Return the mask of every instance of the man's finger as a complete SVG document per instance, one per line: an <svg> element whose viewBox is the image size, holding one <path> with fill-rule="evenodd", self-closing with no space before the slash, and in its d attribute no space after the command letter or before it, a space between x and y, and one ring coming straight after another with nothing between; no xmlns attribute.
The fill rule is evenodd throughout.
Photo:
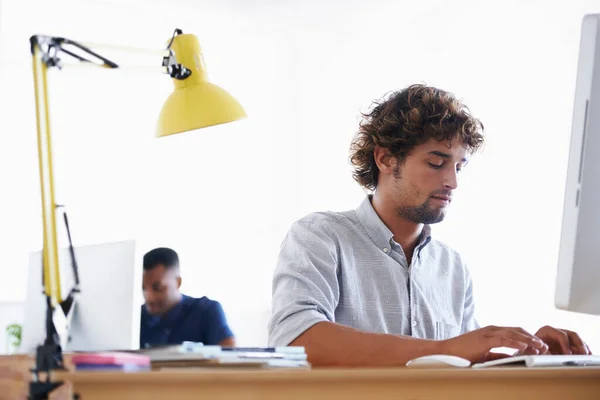
<svg viewBox="0 0 600 400"><path fill-rule="evenodd" d="M564 354L567 355L571 354L571 345L567 333L563 331L554 328L550 328L546 334L551 342L557 343L560 349L560 354Z"/></svg>
<svg viewBox="0 0 600 400"><path fill-rule="evenodd" d="M525 330L508 329L505 333L507 337L524 343L531 347L539 350L544 348L545 343L540 339L534 336L529 334Z"/></svg>
<svg viewBox="0 0 600 400"><path fill-rule="evenodd" d="M488 338L488 342L487 345L489 349L493 348L506 347L522 351L528 348L528 344L522 341L516 340L503 336L492 336Z"/></svg>
<svg viewBox="0 0 600 400"><path fill-rule="evenodd" d="M544 342L542 347L538 349L540 355L545 354L550 354L550 350L549 345Z"/></svg>
<svg viewBox="0 0 600 400"><path fill-rule="evenodd" d="M526 349L522 351L520 355L536 355L540 354L540 351L537 349L531 347L527 347Z"/></svg>
<svg viewBox="0 0 600 400"><path fill-rule="evenodd" d="M572 354L585 355L589 355L591 354L588 347L584 344L585 345L581 348L579 348L572 346L571 347Z"/></svg>
<svg viewBox="0 0 600 400"><path fill-rule="evenodd" d="M561 330L567 334L573 354L584 354L582 355L588 354L585 344L579 335L575 332L567 330ZM573 348L575 348L574 352Z"/></svg>
<svg viewBox="0 0 600 400"><path fill-rule="evenodd" d="M545 344L545 348L541 350L539 354L542 355L549 355L551 354L548 346L546 345Z"/></svg>

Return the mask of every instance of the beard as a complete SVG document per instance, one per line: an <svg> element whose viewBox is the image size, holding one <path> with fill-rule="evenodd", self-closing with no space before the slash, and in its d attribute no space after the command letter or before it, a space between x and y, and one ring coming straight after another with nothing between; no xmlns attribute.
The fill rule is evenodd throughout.
<svg viewBox="0 0 600 400"><path fill-rule="evenodd" d="M405 219L418 224L433 224L441 222L445 218L446 210L443 208L435 208L430 205L431 196L441 195L448 196L450 191L440 191L442 190L431 193L429 198L422 204L417 206L397 206L396 211L397 215ZM399 182L402 178L401 175L400 166L396 165L393 172L396 180L396 191L401 192L404 190L399 186Z"/></svg>
<svg viewBox="0 0 600 400"><path fill-rule="evenodd" d="M419 224L433 224L441 222L445 216L445 211L442 207L437 209L430 206L430 199L429 199L421 205L415 206L402 206L396 207L396 211L399 216L412 222Z"/></svg>

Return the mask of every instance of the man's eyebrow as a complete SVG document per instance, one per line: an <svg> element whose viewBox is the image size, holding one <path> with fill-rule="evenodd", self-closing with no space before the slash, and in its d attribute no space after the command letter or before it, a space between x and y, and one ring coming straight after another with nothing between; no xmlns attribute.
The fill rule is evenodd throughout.
<svg viewBox="0 0 600 400"><path fill-rule="evenodd" d="M451 159L452 157L450 154L439 151L433 150L435 151L431 151L427 154L430 154L438 156L445 159ZM462 162L466 162L468 161L467 158L464 158L460 161Z"/></svg>

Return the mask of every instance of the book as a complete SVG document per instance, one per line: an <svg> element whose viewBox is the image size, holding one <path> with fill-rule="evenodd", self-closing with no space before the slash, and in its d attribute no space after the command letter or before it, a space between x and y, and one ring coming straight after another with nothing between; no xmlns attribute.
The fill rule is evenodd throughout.
<svg viewBox="0 0 600 400"><path fill-rule="evenodd" d="M304 354L306 349L302 346L281 346L279 347L270 347L265 348L257 347L224 347L221 349L225 352L233 351L231 352L248 352L257 353L261 352L268 353L294 354Z"/></svg>
<svg viewBox="0 0 600 400"><path fill-rule="evenodd" d="M147 371L151 370L150 364L146 365L128 364L82 364L75 364L75 371L112 371L135 372Z"/></svg>
<svg viewBox="0 0 600 400"><path fill-rule="evenodd" d="M74 354L71 358L72 365L111 365L115 366L122 365L150 366L151 361L150 357L146 355L123 352L91 352L89 353L80 353Z"/></svg>
<svg viewBox="0 0 600 400"><path fill-rule="evenodd" d="M204 345L196 343L185 342L180 345L173 345L153 347L136 351L136 353L145 355L150 357L151 361L183 360L222 359L252 358L261 359L284 359L301 361L305 361L307 358L304 347L296 346L266 348L258 347L224 347L216 345Z"/></svg>
<svg viewBox="0 0 600 400"><path fill-rule="evenodd" d="M288 360L276 359L216 359L187 359L156 361L152 362L152 369L177 368L234 368L238 369L242 368L257 369L285 368L296 369L311 369L311 364L307 361Z"/></svg>
<svg viewBox="0 0 600 400"><path fill-rule="evenodd" d="M140 350L146 355L150 357L153 368L169 366L195 366L210 367L226 365L240 367L244 366L278 368L305 368L310 367L304 347L299 346L277 347L224 347L216 345L200 345L193 343L184 343L180 345L146 349Z"/></svg>

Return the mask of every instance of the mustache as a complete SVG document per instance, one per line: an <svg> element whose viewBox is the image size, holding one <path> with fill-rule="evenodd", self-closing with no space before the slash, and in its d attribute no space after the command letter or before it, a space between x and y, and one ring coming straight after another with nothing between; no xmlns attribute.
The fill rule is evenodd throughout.
<svg viewBox="0 0 600 400"><path fill-rule="evenodd" d="M446 190L440 190L438 191L437 191L430 193L430 197L447 197L451 199L452 197L452 191Z"/></svg>

